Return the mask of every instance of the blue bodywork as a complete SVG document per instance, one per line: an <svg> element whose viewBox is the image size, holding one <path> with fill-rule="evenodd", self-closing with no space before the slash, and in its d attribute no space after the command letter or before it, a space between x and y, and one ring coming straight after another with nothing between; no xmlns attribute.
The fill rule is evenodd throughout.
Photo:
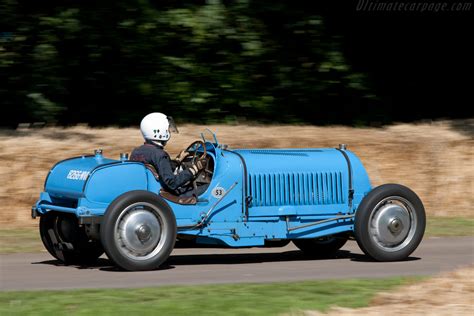
<svg viewBox="0 0 474 316"><path fill-rule="evenodd" d="M343 149L244 149L228 150L214 142L206 141L207 151L214 161L214 172L210 185L194 205L183 205L167 200L176 217L179 237L188 236L195 238L196 243L222 245L237 247L263 246L266 240L312 238L353 231L354 215L362 199L371 189L369 178L360 160L350 151ZM158 194L161 187L151 171L142 163L125 160L112 160L98 154L90 156L83 156L61 161L51 169L45 183L45 188L33 210L40 215L50 211L75 213L81 223L99 222L109 204L122 194L134 190L147 190Z"/></svg>

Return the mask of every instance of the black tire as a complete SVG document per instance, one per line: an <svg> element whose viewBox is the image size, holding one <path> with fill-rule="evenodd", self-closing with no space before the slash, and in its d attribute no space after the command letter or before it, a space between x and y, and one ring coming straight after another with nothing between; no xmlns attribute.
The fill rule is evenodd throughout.
<svg viewBox="0 0 474 316"><path fill-rule="evenodd" d="M101 240L108 258L122 269L132 271L139 271L156 269L167 260L173 249L176 240L177 228L175 216L168 204L158 195L148 191L137 190L124 193L113 201L107 209L101 227Z"/></svg>
<svg viewBox="0 0 474 316"><path fill-rule="evenodd" d="M423 237L426 224L425 210L421 200L413 191L404 186L396 184L384 184L374 189L363 199L356 212L355 219L354 233L358 244L362 251L368 256L377 261L397 261L406 259L419 245Z"/></svg>
<svg viewBox="0 0 474 316"><path fill-rule="evenodd" d="M77 219L74 214L54 212L48 212L40 217L40 226L39 224L40 235L44 246L51 255L65 264L90 264L95 262L104 252L101 243L97 241L90 240L83 228L78 225Z"/></svg>
<svg viewBox="0 0 474 316"><path fill-rule="evenodd" d="M279 248L287 246L290 242L290 240L284 239L280 240L265 240L264 245L264 247L269 248Z"/></svg>
<svg viewBox="0 0 474 316"><path fill-rule="evenodd" d="M309 239L297 239L293 240L293 244L301 250L306 254L313 256L320 257L325 257L329 256L333 254L345 245L347 241L347 235L338 235Z"/></svg>

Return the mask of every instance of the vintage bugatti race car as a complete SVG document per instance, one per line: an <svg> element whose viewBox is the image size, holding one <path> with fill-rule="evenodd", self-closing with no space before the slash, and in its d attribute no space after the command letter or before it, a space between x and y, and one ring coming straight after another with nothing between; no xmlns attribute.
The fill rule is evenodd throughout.
<svg viewBox="0 0 474 316"><path fill-rule="evenodd" d="M187 150L189 155L178 168L188 168L196 158L204 159L207 166L190 185L202 194L198 195L176 196L162 189L156 172L150 165L128 160L126 153L116 160L104 157L100 149L93 154L67 159L56 164L50 171L39 199L32 208L32 218L40 217L40 235L45 247L52 256L67 264L86 263L95 260L104 253L118 266L126 270L148 270L157 268L170 256L176 241L197 247L201 245L220 247L264 247L284 245L291 241L302 251L315 256L326 256L340 249L348 239L354 238L364 253L376 261L404 260L415 250L421 241L425 230L425 214L423 204L417 195L406 187L396 184L386 184L372 189L368 175L360 160L342 144L338 148L276 149L230 149L218 142L214 134L208 139L201 134L202 140L192 143Z"/></svg>

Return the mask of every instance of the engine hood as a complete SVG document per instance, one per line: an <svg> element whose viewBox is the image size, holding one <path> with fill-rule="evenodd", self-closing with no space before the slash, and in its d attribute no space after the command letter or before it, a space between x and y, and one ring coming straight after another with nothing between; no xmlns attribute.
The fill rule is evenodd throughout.
<svg viewBox="0 0 474 316"><path fill-rule="evenodd" d="M64 198L78 198L83 196L83 192L84 186L92 171L100 166L116 162L115 160L105 158L101 155L94 156L84 156L63 160L58 163L51 169L45 182L45 187L44 191L53 197Z"/></svg>
<svg viewBox="0 0 474 316"><path fill-rule="evenodd" d="M327 171L341 171L347 169L347 165L343 155L335 149L330 148L326 149L238 149L234 151L240 154L244 159L246 163L249 174L257 173L290 172L312 172L320 170Z"/></svg>
<svg viewBox="0 0 474 316"><path fill-rule="evenodd" d="M318 205L351 204L353 187L357 187L356 193L356 199L360 199L370 188L368 176L359 159L351 151L329 148L310 148L306 149L247 149L233 150L240 155L245 164L247 179L248 197L252 201L250 207L263 208L257 213L265 215L265 207L269 208L271 214L271 207L289 205L298 206L298 212L305 212L300 206L308 206L308 213L311 213L311 205Z"/></svg>

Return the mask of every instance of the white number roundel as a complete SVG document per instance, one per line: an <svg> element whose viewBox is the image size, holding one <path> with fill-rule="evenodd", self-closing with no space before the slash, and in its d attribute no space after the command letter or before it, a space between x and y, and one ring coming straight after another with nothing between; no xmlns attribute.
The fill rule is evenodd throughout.
<svg viewBox="0 0 474 316"><path fill-rule="evenodd" d="M212 196L215 198L220 199L225 193L225 189L221 187L215 187L212 191Z"/></svg>

